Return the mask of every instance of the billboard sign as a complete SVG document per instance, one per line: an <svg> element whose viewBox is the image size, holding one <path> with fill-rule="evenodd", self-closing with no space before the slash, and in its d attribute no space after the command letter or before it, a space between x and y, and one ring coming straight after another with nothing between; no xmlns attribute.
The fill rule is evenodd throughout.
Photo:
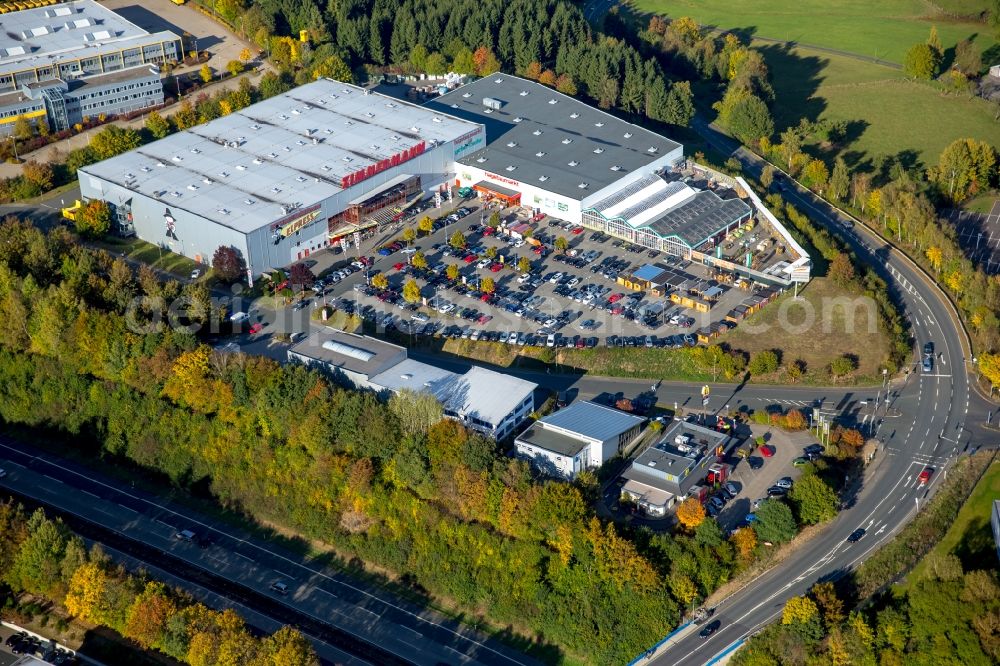
<svg viewBox="0 0 1000 666"><path fill-rule="evenodd" d="M274 223L271 228L275 236L287 237L303 228L318 218L321 211L321 204L316 204L303 210L298 210Z"/></svg>
<svg viewBox="0 0 1000 666"><path fill-rule="evenodd" d="M426 143L422 141L401 152L351 173L344 175L341 179L341 188L346 189L391 168L414 158L426 151Z"/></svg>

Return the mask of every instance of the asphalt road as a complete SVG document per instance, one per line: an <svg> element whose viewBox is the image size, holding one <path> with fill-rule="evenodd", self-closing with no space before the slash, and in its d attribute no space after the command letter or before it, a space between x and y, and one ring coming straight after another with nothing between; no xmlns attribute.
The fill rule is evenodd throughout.
<svg viewBox="0 0 1000 666"><path fill-rule="evenodd" d="M380 590L313 563L289 551L157 497L105 477L89 469L52 456L19 442L0 438L0 464L8 473L0 485L123 536L146 548L154 549L212 576L249 589L251 594L230 595L215 589L225 597L241 601L261 595L378 648L398 663L437 666L441 664L499 666L534 666L537 662L438 614L400 600ZM324 643L316 646L330 663L362 663ZM189 529L212 543L203 547L174 538L180 529ZM271 592L268 587L279 580L290 587L287 597ZM252 605L258 613L264 604ZM174 570L178 578L191 579Z"/></svg>
<svg viewBox="0 0 1000 666"><path fill-rule="evenodd" d="M775 619L789 597L804 594L814 583L839 578L866 558L915 515L946 474L949 464L962 452L997 440L980 427L989 406L970 388L967 372L968 354L941 294L906 260L865 229L848 225L835 210L805 190L790 185L782 195L816 221L847 239L864 263L875 267L888 282L911 325L915 348L906 377L894 388L899 394L889 406L895 418L886 418L887 403L883 400L877 412L873 402L863 408L863 419L873 435L886 440L866 474L858 495L820 537L802 548L783 563L719 605L713 618L722 622L721 628L706 640L692 629L645 663L684 666L708 663ZM694 128L725 154L733 154L742 162L744 171L755 176L763 166L761 161L698 119ZM933 342L937 355L932 373L920 372L920 353L925 342ZM847 535L861 527L867 532L857 544L846 543ZM916 477L929 466L934 472L929 484L921 486Z"/></svg>

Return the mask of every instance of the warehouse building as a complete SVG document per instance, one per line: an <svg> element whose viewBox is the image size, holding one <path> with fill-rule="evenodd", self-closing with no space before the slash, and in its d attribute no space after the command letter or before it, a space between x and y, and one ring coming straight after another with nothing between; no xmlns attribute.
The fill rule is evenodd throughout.
<svg viewBox="0 0 1000 666"><path fill-rule="evenodd" d="M374 338L325 328L313 333L287 351L289 360L320 368L334 375L355 388L366 389L385 395L406 390L431 393L441 404L445 415L459 421L469 428L499 440L510 434L526 420L533 411L536 384L505 374L474 366L462 374L408 358L406 348Z"/></svg>
<svg viewBox="0 0 1000 666"><path fill-rule="evenodd" d="M119 115L164 104L164 94L158 66L166 62L175 62L182 58L181 38L168 30L151 34L92 0L75 1L5 13L2 17L3 30L0 34L0 133L10 135L18 118L25 118L34 123L45 122L51 131L65 130L88 117Z"/></svg>
<svg viewBox="0 0 1000 666"><path fill-rule="evenodd" d="M251 279L263 272L295 262L377 222L382 214L392 214L424 192L433 192L454 178L454 162L483 142L483 126L347 84L322 79L78 171L82 194L87 199L101 199L111 204L121 233L130 233L201 262L208 262L220 245L235 247L244 256Z"/></svg>
<svg viewBox="0 0 1000 666"><path fill-rule="evenodd" d="M589 401L580 401L562 409L535 422L515 439L516 453L528 461L540 471L546 474L570 480L575 479L581 471L598 467L625 448L639 433L645 419Z"/></svg>
<svg viewBox="0 0 1000 666"><path fill-rule="evenodd" d="M427 106L485 125L487 142L478 149L457 161L457 184L474 188L482 196L531 209L619 237L644 246L682 256L719 238L751 219L751 208L730 189L698 190L679 179L675 169L684 162L682 145L530 80L500 73L469 83L430 102Z"/></svg>

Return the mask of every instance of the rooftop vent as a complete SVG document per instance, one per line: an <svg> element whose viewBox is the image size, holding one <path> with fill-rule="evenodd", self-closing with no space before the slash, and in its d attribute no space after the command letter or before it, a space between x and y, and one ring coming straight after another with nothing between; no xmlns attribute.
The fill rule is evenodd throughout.
<svg viewBox="0 0 1000 666"><path fill-rule="evenodd" d="M237 165L236 169L242 171L248 170L247 169L246 165Z"/></svg>
<svg viewBox="0 0 1000 666"><path fill-rule="evenodd" d="M513 141L511 141L507 143L507 147L512 148L516 147L517 145L517 143Z"/></svg>
<svg viewBox="0 0 1000 666"><path fill-rule="evenodd" d="M370 118L374 118L375 116L375 114L371 112L366 112L366 117Z"/></svg>
<svg viewBox="0 0 1000 666"><path fill-rule="evenodd" d="M287 120L288 118L289 117L284 114L283 113L278 115L281 120Z"/></svg>
<svg viewBox="0 0 1000 666"><path fill-rule="evenodd" d="M277 153L271 152L270 154L269 152L269 157L273 159L278 157Z"/></svg>
<svg viewBox="0 0 1000 666"><path fill-rule="evenodd" d="M540 136L542 133L542 131L538 129L536 129L531 133L536 136Z"/></svg>
<svg viewBox="0 0 1000 666"><path fill-rule="evenodd" d="M557 104L558 100L554 99L547 100L550 105L554 105Z"/></svg>
<svg viewBox="0 0 1000 666"><path fill-rule="evenodd" d="M276 187L272 187L270 191L272 192L270 193L276 194L280 193L282 191L280 188Z"/></svg>
<svg viewBox="0 0 1000 666"><path fill-rule="evenodd" d="M345 125L349 126L353 126L354 122L350 120L346 120L348 121L345 121Z"/></svg>
<svg viewBox="0 0 1000 666"><path fill-rule="evenodd" d="M499 110L503 107L503 102L497 99L488 97L482 99L483 106L488 109Z"/></svg>
<svg viewBox="0 0 1000 666"><path fill-rule="evenodd" d="M658 152L658 148L654 146L650 146L647 150L648 153L654 154Z"/></svg>
<svg viewBox="0 0 1000 666"><path fill-rule="evenodd" d="M577 166L579 164L577 161L573 160L569 162L568 161L568 166L573 167Z"/></svg>
<svg viewBox="0 0 1000 666"><path fill-rule="evenodd" d="M196 148L191 148L190 151L193 154L200 154L201 152L201 150L200 149L195 147Z"/></svg>
<svg viewBox="0 0 1000 666"><path fill-rule="evenodd" d="M544 157L545 154L547 154L543 151L539 151L535 153L536 158L537 157Z"/></svg>
<svg viewBox="0 0 1000 666"><path fill-rule="evenodd" d="M419 132L419 127L415 126L412 126L409 128L411 132Z"/></svg>
<svg viewBox="0 0 1000 666"><path fill-rule="evenodd" d="M207 185L211 185L215 182L206 177L202 179L203 184Z"/></svg>
<svg viewBox="0 0 1000 666"><path fill-rule="evenodd" d="M457 103L453 103L452 105L451 103L451 108L455 108L455 109L459 108L458 104Z"/></svg>
<svg viewBox="0 0 1000 666"><path fill-rule="evenodd" d="M306 181L306 178L300 175L296 177L296 181L301 183Z"/></svg>
<svg viewBox="0 0 1000 666"><path fill-rule="evenodd" d="M229 176L229 173L225 171L223 171L219 173L219 175L220 177L225 178Z"/></svg>
<svg viewBox="0 0 1000 666"><path fill-rule="evenodd" d="M297 145L302 146L306 145L306 142L300 139L301 140L297 140Z"/></svg>
<svg viewBox="0 0 1000 666"><path fill-rule="evenodd" d="M598 147L593 150L594 155L595 154L602 154L604 151L604 149L600 147Z"/></svg>
<svg viewBox="0 0 1000 666"><path fill-rule="evenodd" d="M599 121L597 122L595 122L595 126L598 127L603 127L604 125L604 123Z"/></svg>
<svg viewBox="0 0 1000 666"><path fill-rule="evenodd" d="M568 138L564 138L562 141L562 143L567 145L572 143L572 139Z"/></svg>
<svg viewBox="0 0 1000 666"><path fill-rule="evenodd" d="M343 158L342 156L342 161L346 163L349 163L353 161L353 158L349 156L344 156ZM325 166L324 169L326 170L330 170L330 166Z"/></svg>
<svg viewBox="0 0 1000 666"><path fill-rule="evenodd" d="M147 166L143 166L139 169L142 171L146 173L150 172L151 170L151 168Z"/></svg>
<svg viewBox="0 0 1000 666"><path fill-rule="evenodd" d="M481 156L476 159L476 161L479 163L483 163L487 161L487 160L485 157Z"/></svg>
<svg viewBox="0 0 1000 666"><path fill-rule="evenodd" d="M515 117L513 120L514 123L519 123L523 121L523 118L519 117Z"/></svg>
<svg viewBox="0 0 1000 666"><path fill-rule="evenodd" d="M494 83L499 84L503 82L503 78L502 77L498 77L498 78L494 80Z"/></svg>
<svg viewBox="0 0 1000 666"><path fill-rule="evenodd" d="M576 119L579 118L579 113L575 112L574 112L570 114L570 118L572 119Z"/></svg>
<svg viewBox="0 0 1000 666"><path fill-rule="evenodd" d="M258 165L259 165L263 164L263 160L260 158L254 158L253 160L253 164Z"/></svg>
<svg viewBox="0 0 1000 666"><path fill-rule="evenodd" d="M653 467L657 466L656 465L656 461L655 460L651 460L650 462L649 460L648 466Z"/></svg>
<svg viewBox="0 0 1000 666"><path fill-rule="evenodd" d="M193 184L189 184L187 187L188 190L192 191L196 191L200 188L199 187Z"/></svg>
<svg viewBox="0 0 1000 666"><path fill-rule="evenodd" d="M162 162L157 162L156 166L162 168L166 166L166 164Z"/></svg>
<svg viewBox="0 0 1000 666"><path fill-rule="evenodd" d="M628 132L627 132L623 135L625 139L628 139L632 137L632 133Z"/></svg>
<svg viewBox="0 0 1000 666"><path fill-rule="evenodd" d="M588 183L580 183L579 185L578 183L578 188L584 190L588 188Z"/></svg>
<svg viewBox="0 0 1000 666"><path fill-rule="evenodd" d="M261 127L257 124L254 124L250 126L252 130L259 130L260 128Z"/></svg>
<svg viewBox="0 0 1000 666"><path fill-rule="evenodd" d="M528 95L529 93L529 92L525 90L521 90L523 91L520 91L519 95L523 97Z"/></svg>
<svg viewBox="0 0 1000 666"><path fill-rule="evenodd" d="M515 170L516 170L517 167L513 165L508 165L505 169L506 171L511 172Z"/></svg>
<svg viewBox="0 0 1000 666"><path fill-rule="evenodd" d="M179 197L181 196L180 192L176 191L173 191L169 194L173 197Z"/></svg>
<svg viewBox="0 0 1000 666"><path fill-rule="evenodd" d="M619 165L614 165L610 167L611 170L616 172L621 170L623 168Z"/></svg>
<svg viewBox="0 0 1000 666"><path fill-rule="evenodd" d="M442 123L443 121L442 117L434 116L432 119L433 122L438 123Z"/></svg>
<svg viewBox="0 0 1000 666"><path fill-rule="evenodd" d="M183 161L183 158L177 155L174 156L170 159L175 162L179 162Z"/></svg>
<svg viewBox="0 0 1000 666"><path fill-rule="evenodd" d="M249 206L253 205L255 202L254 200L247 198L249 199L244 200L244 204L248 205Z"/></svg>
<svg viewBox="0 0 1000 666"><path fill-rule="evenodd" d="M301 113L302 112L298 109L292 109L291 113L294 115L300 115Z"/></svg>
<svg viewBox="0 0 1000 666"><path fill-rule="evenodd" d="M541 182L544 182L548 180L549 177L546 175L542 175L537 179Z"/></svg>
<svg viewBox="0 0 1000 666"><path fill-rule="evenodd" d="M393 141L397 141L402 140L400 139L402 138L397 135L392 135L391 138Z"/></svg>
<svg viewBox="0 0 1000 666"><path fill-rule="evenodd" d="M471 93L467 92L466 92L462 94L463 99L464 98L468 98L472 96Z"/></svg>
<svg viewBox="0 0 1000 666"><path fill-rule="evenodd" d="M224 208L220 208L219 210L218 208L218 212L223 215L229 215L230 213L229 209Z"/></svg>
<svg viewBox="0 0 1000 666"><path fill-rule="evenodd" d="M289 146L283 146L283 150L286 152L290 152L291 150Z"/></svg>

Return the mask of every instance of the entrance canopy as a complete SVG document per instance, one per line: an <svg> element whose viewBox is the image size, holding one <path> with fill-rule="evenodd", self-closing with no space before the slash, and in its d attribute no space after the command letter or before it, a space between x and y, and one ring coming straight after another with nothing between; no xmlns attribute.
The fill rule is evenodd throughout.
<svg viewBox="0 0 1000 666"><path fill-rule="evenodd" d="M474 190L489 198L498 199L504 202L508 207L520 204L521 193L486 181L480 181L473 186Z"/></svg>

